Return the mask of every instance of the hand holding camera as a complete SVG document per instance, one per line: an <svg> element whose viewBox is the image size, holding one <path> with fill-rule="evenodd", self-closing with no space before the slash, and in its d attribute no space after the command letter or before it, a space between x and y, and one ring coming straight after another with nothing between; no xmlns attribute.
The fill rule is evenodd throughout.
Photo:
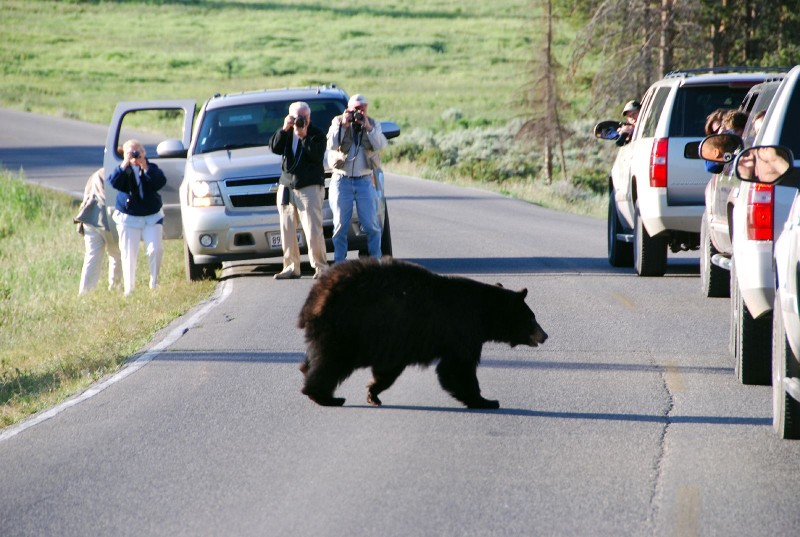
<svg viewBox="0 0 800 537"><path fill-rule="evenodd" d="M128 165L133 164L138 166L143 169L146 169L146 161L142 154L139 150L134 148L129 150L125 152L124 157L123 168L127 167Z"/></svg>
<svg viewBox="0 0 800 537"><path fill-rule="evenodd" d="M360 129L365 126L369 132L371 130L366 111L358 108L354 108L346 110L343 116L343 126L348 126L352 124L356 129Z"/></svg>
<svg viewBox="0 0 800 537"><path fill-rule="evenodd" d="M297 116L287 115L284 121L284 125L283 130L287 132L293 128L298 137L302 139L307 135L308 122L304 116L300 115Z"/></svg>

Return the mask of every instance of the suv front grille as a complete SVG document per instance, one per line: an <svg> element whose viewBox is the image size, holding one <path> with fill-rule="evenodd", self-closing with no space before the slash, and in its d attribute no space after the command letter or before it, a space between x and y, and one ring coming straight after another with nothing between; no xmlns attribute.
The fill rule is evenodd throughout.
<svg viewBox="0 0 800 537"><path fill-rule="evenodd" d="M259 207L276 206L276 200L278 184L278 177L262 178L232 179L225 181L225 189L231 203L234 208L250 208Z"/></svg>

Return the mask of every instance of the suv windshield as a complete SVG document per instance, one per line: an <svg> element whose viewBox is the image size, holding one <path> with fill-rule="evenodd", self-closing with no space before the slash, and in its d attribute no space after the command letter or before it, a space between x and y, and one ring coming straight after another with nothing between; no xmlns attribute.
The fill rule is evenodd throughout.
<svg viewBox="0 0 800 537"><path fill-rule="evenodd" d="M272 135L283 126L284 119L288 113L289 106L293 101L275 101L226 107L208 110L198 132L198 138L195 155L220 150L227 150L268 145ZM347 103L339 99L319 99L306 101L310 106L312 123L323 132L327 132L333 117L343 112Z"/></svg>
<svg viewBox="0 0 800 537"><path fill-rule="evenodd" d="M677 93L669 128L669 137L705 137L704 129L707 117L710 113L719 108L732 109L737 109L748 92L750 87L730 87L725 85L717 86L687 86L680 88Z"/></svg>

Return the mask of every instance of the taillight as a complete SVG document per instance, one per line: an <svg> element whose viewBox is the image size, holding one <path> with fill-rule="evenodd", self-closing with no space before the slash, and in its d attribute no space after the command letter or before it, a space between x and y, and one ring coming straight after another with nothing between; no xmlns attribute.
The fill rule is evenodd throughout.
<svg viewBox="0 0 800 537"><path fill-rule="evenodd" d="M668 142L668 138L661 138L654 141L651 152L650 163L650 187L667 187L667 166Z"/></svg>
<svg viewBox="0 0 800 537"><path fill-rule="evenodd" d="M753 240L773 240L773 198L774 186L763 184L753 184L750 188L748 196L747 211L747 217L748 239Z"/></svg>

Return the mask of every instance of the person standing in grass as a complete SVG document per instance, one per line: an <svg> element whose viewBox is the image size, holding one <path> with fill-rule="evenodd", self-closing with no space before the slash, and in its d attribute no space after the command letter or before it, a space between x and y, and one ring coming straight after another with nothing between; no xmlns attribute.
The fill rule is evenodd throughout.
<svg viewBox="0 0 800 537"><path fill-rule="evenodd" d="M149 260L150 278L149 285L151 289L157 288L160 268L163 256L163 223L164 215L161 196L158 191L166 185L166 177L158 166L147 161L145 148L136 140L132 139L125 142L122 148L123 162L113 170L107 179L110 185L118 191L113 219L117 226L121 256L125 296L130 295L134 291L139 242L143 240Z"/></svg>
<svg viewBox="0 0 800 537"><path fill-rule="evenodd" d="M109 225L109 217L105 201L105 185L103 168L100 168L91 175L86 184L83 199L74 221L78 226L78 231L84 238L85 250L84 259L79 287L79 294L83 295L95 288L99 282L102 256L103 252L107 252L109 265L108 282L109 290L114 289L122 279L121 270L121 256L116 231L114 226Z"/></svg>

